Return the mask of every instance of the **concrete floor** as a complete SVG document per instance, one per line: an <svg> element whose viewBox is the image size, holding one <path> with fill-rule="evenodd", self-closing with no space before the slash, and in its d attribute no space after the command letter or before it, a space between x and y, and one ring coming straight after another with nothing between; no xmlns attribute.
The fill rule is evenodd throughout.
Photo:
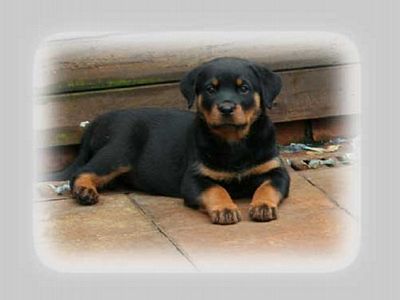
<svg viewBox="0 0 400 300"><path fill-rule="evenodd" d="M290 197L281 205L278 220L267 223L258 223L250 221L247 216L249 201L245 199L236 201L241 209L244 220L238 224L225 226L211 224L207 214L184 207L182 199L152 196L135 192L105 192L100 198L100 202L94 206L79 206L68 196L58 196L44 183L38 184L34 206L35 228L35 243L38 254L44 263L51 268L68 272L125 272L215 272L326 271L338 269L351 262L357 250L359 221L357 195L351 192L356 190L356 174L352 165L303 171L291 171L292 184Z"/></svg>

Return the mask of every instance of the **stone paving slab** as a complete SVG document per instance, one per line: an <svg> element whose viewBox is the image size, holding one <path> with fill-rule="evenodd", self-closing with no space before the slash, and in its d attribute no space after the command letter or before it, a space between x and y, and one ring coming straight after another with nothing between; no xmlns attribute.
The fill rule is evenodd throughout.
<svg viewBox="0 0 400 300"><path fill-rule="evenodd" d="M38 253L46 265L61 271L105 272L114 271L159 272L193 271L198 270L207 272L236 271L244 272L265 271L310 271L331 270L339 267L349 261L356 248L358 222L342 208L339 199L349 202L340 192L352 188L344 178L346 174L352 174L351 168L342 167L298 172L291 171L292 183L290 197L280 206L279 220L267 223L258 223L250 221L247 214L249 199L236 200L242 212L243 221L236 225L224 226L211 224L205 212L193 210L184 206L182 199L154 196L133 192L128 195L115 192L102 193L99 204L92 206L79 206L67 194L60 197L46 187L46 183L41 183L37 187L41 192L36 194L35 211L35 240Z"/></svg>
<svg viewBox="0 0 400 300"><path fill-rule="evenodd" d="M67 183L67 181L51 181L49 182L40 182L35 185L34 194L34 201L48 201L64 199L70 198L71 196L70 192L68 191L61 194L57 194L50 185L59 186ZM113 189L106 189L101 192L102 195L110 195L127 193L128 191L120 186Z"/></svg>
<svg viewBox="0 0 400 300"><path fill-rule="evenodd" d="M34 201L41 201L56 200L70 198L70 194L69 193L61 194L57 194L50 186L50 185L54 185L56 186L61 185L66 183L66 181L52 181L50 182L44 182L36 183L34 190Z"/></svg>
<svg viewBox="0 0 400 300"><path fill-rule="evenodd" d="M66 199L54 201L35 202L35 242L38 253L45 264L52 268L63 271L97 271L101 272L113 270L146 271L195 271L194 267L157 228L124 194L102 195L98 204L94 206L80 206L72 199Z"/></svg>
<svg viewBox="0 0 400 300"><path fill-rule="evenodd" d="M299 172L299 175L303 176L310 182L324 192L327 196L341 207L357 218L359 218L359 203L357 202L358 196L356 193L359 182L359 176L356 167L348 166L332 168L324 168L312 170L308 170Z"/></svg>
<svg viewBox="0 0 400 300"><path fill-rule="evenodd" d="M354 236L357 227L356 222L333 202L320 190L311 184L304 178L292 171L292 188L290 197L281 205L279 220L267 223L258 223L250 221L247 215L249 201L243 200L237 201L241 210L244 220L238 224L227 226L214 225L210 223L207 214L184 207L181 199L162 197L156 197L135 193L129 195L158 226L162 228L174 243L185 252L201 271L259 271L316 270L336 268L352 255Z"/></svg>

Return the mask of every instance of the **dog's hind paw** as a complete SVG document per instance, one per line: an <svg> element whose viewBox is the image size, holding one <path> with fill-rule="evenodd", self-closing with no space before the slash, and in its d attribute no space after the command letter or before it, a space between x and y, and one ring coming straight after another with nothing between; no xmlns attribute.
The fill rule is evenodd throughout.
<svg viewBox="0 0 400 300"><path fill-rule="evenodd" d="M72 193L74 198L77 199L78 203L82 205L92 205L97 203L98 201L99 195L95 189L81 186L75 186Z"/></svg>

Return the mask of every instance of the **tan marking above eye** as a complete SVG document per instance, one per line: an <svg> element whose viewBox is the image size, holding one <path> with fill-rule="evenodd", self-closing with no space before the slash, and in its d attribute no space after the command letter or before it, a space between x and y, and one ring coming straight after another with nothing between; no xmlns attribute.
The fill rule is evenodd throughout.
<svg viewBox="0 0 400 300"><path fill-rule="evenodd" d="M232 209L233 209L237 208L229 194L224 188L218 185L214 186L213 186L202 192L200 199L203 206L209 211L227 208Z"/></svg>
<svg viewBox="0 0 400 300"><path fill-rule="evenodd" d="M237 79L236 80L236 85L240 87L243 83L243 80L239 78Z"/></svg>
<svg viewBox="0 0 400 300"><path fill-rule="evenodd" d="M214 87L217 87L219 84L219 80L215 78L214 79L213 78L211 82Z"/></svg>

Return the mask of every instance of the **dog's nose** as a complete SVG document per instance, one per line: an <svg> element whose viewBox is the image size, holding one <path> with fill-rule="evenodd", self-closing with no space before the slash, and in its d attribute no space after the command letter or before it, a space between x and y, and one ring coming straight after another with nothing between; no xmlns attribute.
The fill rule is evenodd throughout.
<svg viewBox="0 0 400 300"><path fill-rule="evenodd" d="M223 114L226 115L232 114L232 113L235 109L236 108L236 104L232 102L228 101L225 101L217 105L218 110Z"/></svg>

